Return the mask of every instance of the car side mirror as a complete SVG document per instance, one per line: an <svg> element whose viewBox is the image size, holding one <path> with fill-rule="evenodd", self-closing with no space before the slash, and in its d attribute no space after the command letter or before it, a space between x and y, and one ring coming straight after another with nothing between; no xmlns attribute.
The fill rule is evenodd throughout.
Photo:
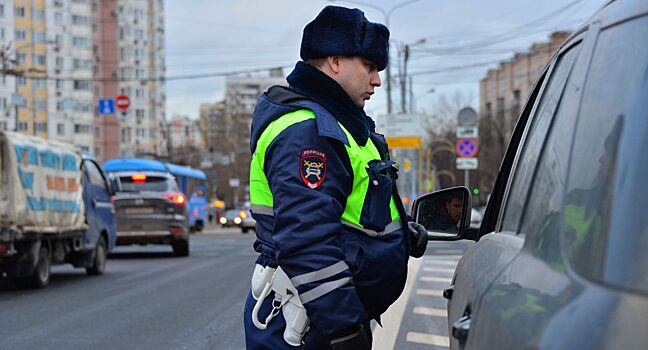
<svg viewBox="0 0 648 350"><path fill-rule="evenodd" d="M470 226L471 212L471 194L469 189L465 187L455 187L438 191L424 195L416 199L412 207L412 216L416 222L422 225L427 229L429 240L447 241L463 239L464 234Z"/></svg>

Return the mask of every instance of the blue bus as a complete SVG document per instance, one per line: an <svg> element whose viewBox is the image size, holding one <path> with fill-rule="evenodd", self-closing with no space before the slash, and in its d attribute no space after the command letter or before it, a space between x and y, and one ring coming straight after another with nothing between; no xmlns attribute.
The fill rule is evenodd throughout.
<svg viewBox="0 0 648 350"><path fill-rule="evenodd" d="M189 225L191 231L202 231L207 222L208 203L206 195L207 183L206 175L203 171L186 166L182 166L170 163L164 163L171 174L175 176L180 189L188 199Z"/></svg>
<svg viewBox="0 0 648 350"><path fill-rule="evenodd" d="M135 158L117 158L105 162L103 166L104 171L108 172L137 170L138 171L156 171L167 172L173 175L176 179L180 190L187 198L187 206L189 218L189 226L191 231L201 231L207 222L207 213L208 203L206 195L207 181L206 175L203 171L189 167L147 159Z"/></svg>

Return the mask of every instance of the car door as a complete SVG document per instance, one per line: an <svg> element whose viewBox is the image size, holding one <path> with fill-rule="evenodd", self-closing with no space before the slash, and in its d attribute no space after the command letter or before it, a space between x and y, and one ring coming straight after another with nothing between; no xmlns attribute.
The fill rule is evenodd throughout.
<svg viewBox="0 0 648 350"><path fill-rule="evenodd" d="M620 11L622 1L609 6L611 17L604 18L596 37L596 45L590 61L576 67L587 67L587 78L570 80L543 153L527 203L519 232L527 237L522 251L500 277L483 298L484 310L494 310L488 321L508 325L509 334L486 346L498 348L555 349L645 349L648 336L645 331L648 318L648 281L645 266L648 243L646 213L648 189L645 179L645 162L637 162L638 142L646 146L647 124L646 96L648 81L648 16L638 17L632 12ZM562 144L566 138L574 139L570 150ZM502 297L501 289L507 290L507 297ZM506 339L516 339L516 343L506 343ZM570 120L577 115L576 127ZM597 31L599 26L595 25L589 31ZM626 9L634 5L625 1Z"/></svg>
<svg viewBox="0 0 648 350"><path fill-rule="evenodd" d="M597 31L596 26L589 28L587 37L584 32L574 37L560 51L547 78L546 86L540 94L516 160L499 216L497 227L500 232L487 234L481 239L488 239L503 234L509 237L505 249L505 255L514 257L493 267L498 273L479 300L478 306L471 316L471 327L466 347L484 349L510 349L525 348L533 343L560 303L556 300L566 300L576 293L569 281L561 254L559 227L562 217L562 206L572 142L582 89L594 44Z"/></svg>
<svg viewBox="0 0 648 350"><path fill-rule="evenodd" d="M472 315L477 306L479 299L499 273L515 256L519 250L520 245L513 232L508 232L500 230L494 234L498 220L508 183L508 179L513 167L518 151L526 133L527 122L532 114L538 96L544 88L545 78L553 66L550 65L536 83L514 130L502 163L481 224L479 234L482 238L465 253L456 268L451 287L452 293L444 293L448 299L448 318L450 338L450 348L455 349L463 349L467 339L472 338L471 331Z"/></svg>
<svg viewBox="0 0 648 350"><path fill-rule="evenodd" d="M581 50L580 43L583 33L571 42L577 42L562 50L561 54L554 58L547 71L546 77L537 83L514 132L496 182L480 231L481 236L478 243L466 254L457 268L454 288L458 297L453 296L449 304L449 321L451 334L457 335L451 341L453 348L484 348L484 339L495 335L495 325L482 317L480 302L484 294L507 267L519 254L524 244L524 236L518 235L520 223L539 157L554 114L557 109L573 65Z"/></svg>
<svg viewBox="0 0 648 350"><path fill-rule="evenodd" d="M100 233L104 231L109 234L108 247L106 248L110 249L111 241L111 234L114 230L113 209L107 184L103 175L96 163L89 159L83 161L84 177L84 201L86 208L86 219L89 226L84 242L87 248L95 248Z"/></svg>

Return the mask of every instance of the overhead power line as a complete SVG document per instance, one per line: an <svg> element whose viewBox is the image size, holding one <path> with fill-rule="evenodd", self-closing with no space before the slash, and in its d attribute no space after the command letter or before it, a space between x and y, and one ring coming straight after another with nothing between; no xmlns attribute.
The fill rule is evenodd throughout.
<svg viewBox="0 0 648 350"><path fill-rule="evenodd" d="M81 80L95 82L145 82L158 81L162 82L182 80L202 79L207 78L222 77L253 73L268 71L275 69L291 68L293 65L267 67L244 70L217 72L210 73L192 74L180 75L165 77L165 76L136 79L114 78L92 78L84 79L69 77L59 77L44 75L40 75L38 76L26 74L22 71L18 70L0 70L0 74L19 76L23 78L32 80L35 79L51 80L70 81Z"/></svg>

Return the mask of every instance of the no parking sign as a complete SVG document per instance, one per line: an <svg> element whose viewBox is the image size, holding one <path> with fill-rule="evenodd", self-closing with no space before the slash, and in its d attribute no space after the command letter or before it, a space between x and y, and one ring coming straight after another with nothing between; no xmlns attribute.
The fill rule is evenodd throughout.
<svg viewBox="0 0 648 350"><path fill-rule="evenodd" d="M458 156L463 157L473 157L477 154L478 148L478 143L476 139L470 138L463 138L457 140L456 147L456 152Z"/></svg>

